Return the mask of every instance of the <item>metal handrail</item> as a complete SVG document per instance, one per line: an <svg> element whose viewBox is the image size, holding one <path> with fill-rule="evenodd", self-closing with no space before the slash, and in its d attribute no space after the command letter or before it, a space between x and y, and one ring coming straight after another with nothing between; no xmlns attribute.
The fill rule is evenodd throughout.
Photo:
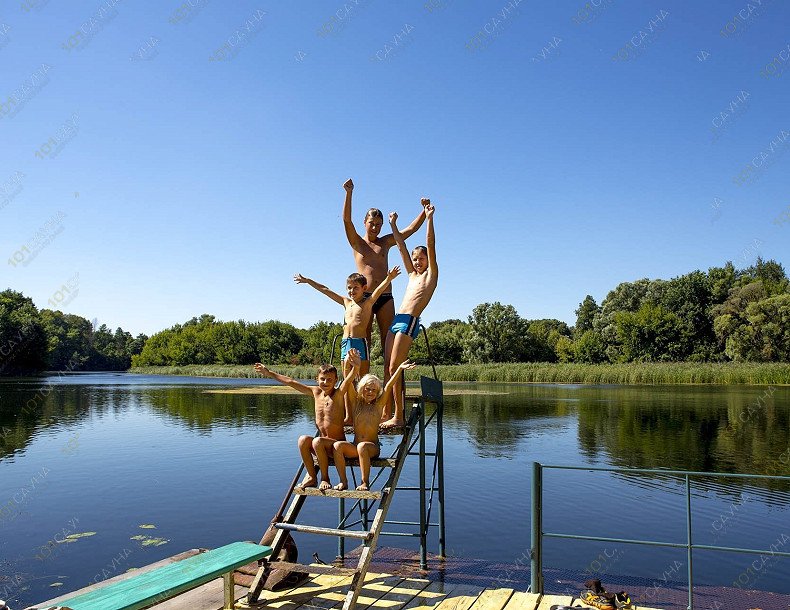
<svg viewBox="0 0 790 610"><path fill-rule="evenodd" d="M790 481L790 476L707 472L657 469L619 468L555 465L548 465L533 461L531 504L532 521L531 576L530 592L543 594L544 590L544 581L542 571L542 551L544 538L555 538L596 541L687 549L688 571L688 610L693 610L693 549L756 554L770 554L774 556L790 557L790 552L698 544L693 544L692 533L691 478L712 477L747 479L768 479ZM629 539L548 532L543 532L543 473L545 469L589 471L639 475L656 474L683 477L685 484L686 510L686 526L687 534L685 543L638 539Z"/></svg>

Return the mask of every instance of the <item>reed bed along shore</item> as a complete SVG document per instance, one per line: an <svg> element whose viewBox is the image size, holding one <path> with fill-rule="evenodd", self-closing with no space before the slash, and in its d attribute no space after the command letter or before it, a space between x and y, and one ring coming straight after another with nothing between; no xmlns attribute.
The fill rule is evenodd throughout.
<svg viewBox="0 0 790 610"><path fill-rule="evenodd" d="M576 364L526 363L438 365L436 370L439 380L451 382L487 382L536 383L609 384L637 385L676 384L773 385L790 385L790 363L680 363ZM262 378L248 365L187 365L160 367L140 367L129 369L131 373L144 374L239 378ZM273 366L273 370L297 379L311 379L315 377L317 366ZM417 380L420 375L433 376L431 366L419 366L414 370L407 373L407 380ZM372 372L380 375L383 367L373 365Z"/></svg>

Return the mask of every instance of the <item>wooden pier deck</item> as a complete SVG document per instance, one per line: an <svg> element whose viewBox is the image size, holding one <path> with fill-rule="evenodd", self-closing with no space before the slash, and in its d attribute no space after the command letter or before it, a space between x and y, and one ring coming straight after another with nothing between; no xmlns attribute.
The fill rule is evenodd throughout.
<svg viewBox="0 0 790 610"><path fill-rule="evenodd" d="M590 607L569 595L539 595L504 587L490 587L483 584L438 580L400 574L368 572L364 587L356 607L359 610L548 610L555 604L577 605L583 608ZM248 581L243 574L238 574L235 592L236 606L239 610L251 608L262 608L281 610L329 610L341 608L350 580L350 576L317 575L298 587L277 592L264 591L261 596L261 603L249 606L243 600L246 594ZM172 599L153 606L158 610L221 610L223 606L223 580L218 579ZM195 549L105 581L101 585L120 580L198 554L199 550ZM46 608L74 595L96 589L98 584L36 605L35 608ZM639 605L641 610L658 610Z"/></svg>

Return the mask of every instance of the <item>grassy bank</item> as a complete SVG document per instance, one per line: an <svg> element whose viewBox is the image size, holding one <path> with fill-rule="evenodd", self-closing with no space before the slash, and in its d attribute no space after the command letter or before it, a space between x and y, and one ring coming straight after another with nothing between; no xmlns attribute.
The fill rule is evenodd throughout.
<svg viewBox="0 0 790 610"><path fill-rule="evenodd" d="M582 364L517 363L503 364L482 364L442 365L436 367L439 379L446 381L459 381L541 383L628 384L724 384L775 385L790 384L790 363L639 363L588 365ZM168 367L141 367L129 369L131 373L217 377L258 378L252 367L247 365L187 365ZM315 376L316 366L289 366L273 366L277 372L299 379L310 379ZM419 375L432 375L431 367L421 366L407 375L407 379L418 379ZM373 366L373 372L381 375L381 368Z"/></svg>

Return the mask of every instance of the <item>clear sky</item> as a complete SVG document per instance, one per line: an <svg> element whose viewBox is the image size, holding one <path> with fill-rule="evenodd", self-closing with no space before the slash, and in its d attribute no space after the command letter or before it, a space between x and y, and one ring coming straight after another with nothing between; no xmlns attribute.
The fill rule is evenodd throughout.
<svg viewBox="0 0 790 610"><path fill-rule="evenodd" d="M752 264L758 255L790 263L790 69L790 4L780 0L654 1L410 1L358 0L313 2L130 0L80 1L16 0L0 4L0 221L1 286L21 291L42 308L68 301L61 310L147 335L206 312L225 320L285 320L303 328L320 319L341 321L341 308L308 287L292 283L296 271L341 290L354 264L342 227L343 181L353 177L357 228L367 207L398 211L405 222L417 214L421 195L435 202L439 287L422 321L466 318L477 303L498 301L514 305L522 317L575 320L574 310L588 293L599 302L621 281L671 277L732 260L738 268ZM393 284L398 303L406 282L402 276ZM408 245L424 243L424 228Z"/></svg>

